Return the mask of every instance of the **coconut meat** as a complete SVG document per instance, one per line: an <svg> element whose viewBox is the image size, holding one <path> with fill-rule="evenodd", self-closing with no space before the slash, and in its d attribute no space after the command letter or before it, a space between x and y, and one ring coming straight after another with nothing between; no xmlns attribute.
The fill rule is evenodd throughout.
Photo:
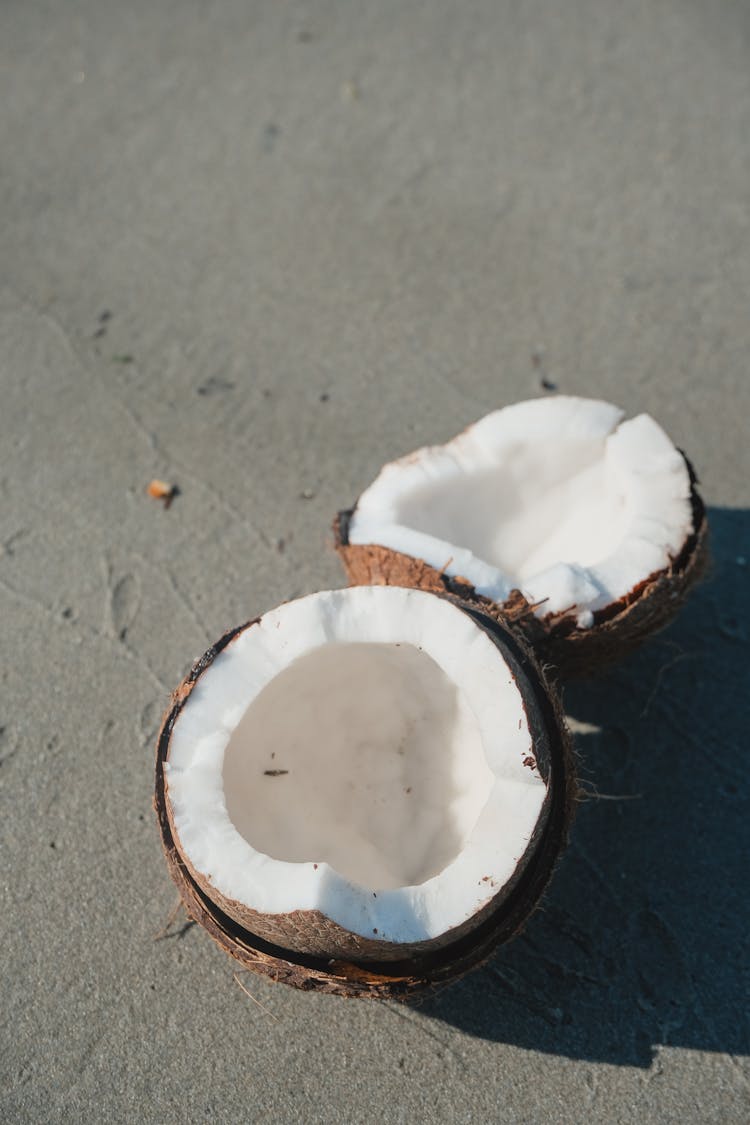
<svg viewBox="0 0 750 1125"><path fill-rule="evenodd" d="M347 530L350 544L377 544L423 560L449 576L466 578L479 593L501 603L517 587L532 604L538 602L537 615L575 613L579 627L591 626L595 612L625 596L646 579L671 565L692 532L691 484L685 460L656 422L646 414L624 422L622 410L605 402L564 396L522 402L487 415L444 446L427 447L385 466L375 481L360 497Z"/></svg>
<svg viewBox="0 0 750 1125"><path fill-rule="evenodd" d="M317 909L352 933L391 942L414 942L435 938L468 920L512 878L545 811L546 785L537 768L524 702L519 686L498 647L472 617L449 602L422 591L388 587L361 587L317 594L280 606L240 633L200 676L173 727L165 776L174 829L184 856L224 895L264 914Z"/></svg>

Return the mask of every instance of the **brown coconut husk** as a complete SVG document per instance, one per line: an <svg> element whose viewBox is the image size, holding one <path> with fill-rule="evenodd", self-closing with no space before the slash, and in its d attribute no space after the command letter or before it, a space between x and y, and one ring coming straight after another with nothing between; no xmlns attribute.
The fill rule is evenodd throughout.
<svg viewBox="0 0 750 1125"><path fill-rule="evenodd" d="M696 487L698 482L690 462L685 458L691 481L692 530L678 555L663 569L652 574L625 596L596 613L592 627L581 629L576 626L575 607L541 618L519 590L513 590L507 600L501 603L480 595L468 581L459 577L452 578L421 560L376 544L350 544L347 529L356 507L339 513L333 524L334 546L342 561L350 585L396 585L452 594L521 632L539 660L561 680L590 676L619 660L673 620L690 591L705 574L710 560L707 519L704 506Z"/></svg>
<svg viewBox="0 0 750 1125"><path fill-rule="evenodd" d="M515 674L531 685L531 692L524 697L539 769L547 784L544 814L512 881L493 897L490 883L486 905L464 925L433 941L398 947L350 933L318 911L298 911L283 915L262 915L220 894L183 854L172 820L163 768L168 757L172 730L198 679L223 649L258 619L228 633L199 660L173 695L158 738L154 805L169 870L190 917L206 929L213 939L245 968L294 987L353 997L408 998L451 981L485 961L496 947L519 932L538 903L566 841L577 793L571 742L564 723L559 698L522 641L499 622L463 605L501 648Z"/></svg>

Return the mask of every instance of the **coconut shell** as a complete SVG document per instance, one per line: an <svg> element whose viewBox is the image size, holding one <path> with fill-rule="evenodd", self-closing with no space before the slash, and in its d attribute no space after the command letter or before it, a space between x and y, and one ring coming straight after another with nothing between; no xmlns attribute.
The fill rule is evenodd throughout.
<svg viewBox="0 0 750 1125"><path fill-rule="evenodd" d="M596 613L591 628L579 628L571 610L540 617L519 590L513 590L506 602L496 602L478 593L468 581L459 577L450 577L422 560L376 544L351 544L348 537L349 524L356 508L339 512L333 526L335 548L341 559L350 585L390 585L420 588L438 593L449 593L478 608L495 619L504 620L521 633L543 665L552 669L561 680L589 676L614 663L673 620L691 589L705 575L710 557L705 509L696 487L697 479L689 461L685 458L691 481L692 530L677 557L665 568L652 574L625 596Z"/></svg>
<svg viewBox="0 0 750 1125"><path fill-rule="evenodd" d="M162 725L157 745L154 804L168 867L190 917L204 927L216 942L246 968L298 988L342 995L407 998L455 979L486 960L497 945L518 933L541 898L565 843L574 805L576 788L572 751L558 697L520 638L512 634L506 625L484 615L473 606L462 605L501 649L515 674L527 687L524 699L538 767L548 787L543 816L513 879L465 924L436 940L407 946L366 939L348 932L318 911L298 911L283 915L262 915L220 894L183 854L172 821L164 774L173 727L200 676L235 637L259 619L228 633L197 662L175 693Z"/></svg>

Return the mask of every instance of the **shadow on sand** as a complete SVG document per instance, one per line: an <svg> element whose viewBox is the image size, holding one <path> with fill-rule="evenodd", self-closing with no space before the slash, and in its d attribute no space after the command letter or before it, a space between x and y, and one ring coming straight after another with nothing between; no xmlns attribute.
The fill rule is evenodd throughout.
<svg viewBox="0 0 750 1125"><path fill-rule="evenodd" d="M714 562L710 578L692 597L674 625L602 679L571 686L565 693L566 711L575 721L582 785L601 795L582 802L570 843L543 906L531 920L524 935L497 953L487 966L425 1002L419 1011L479 1037L575 1058L647 1068L657 1044L740 1054L750 1054L747 1008L750 931L750 897L747 892L750 845L750 777L746 762L750 721L750 511L717 508L709 511Z"/></svg>

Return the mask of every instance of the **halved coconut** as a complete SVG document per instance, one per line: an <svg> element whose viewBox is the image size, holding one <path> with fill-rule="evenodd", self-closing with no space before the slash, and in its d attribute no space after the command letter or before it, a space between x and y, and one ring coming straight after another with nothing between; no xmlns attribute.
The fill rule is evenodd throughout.
<svg viewBox="0 0 750 1125"><path fill-rule="evenodd" d="M518 930L544 888L565 838L574 785L568 742L555 697L523 645L500 624L445 597L414 589L361 587L315 594L283 605L224 637L195 667L176 694L159 737L155 803L171 870L192 915L247 966L303 987L354 993L400 994L456 975L487 956L495 944Z"/></svg>
<svg viewBox="0 0 750 1125"><path fill-rule="evenodd" d="M445 445L424 448L385 466L350 511L340 512L334 526L337 547L351 583L407 585L454 592L520 624L538 655L566 676L587 671L623 653L670 620L707 561L706 520L690 464L651 417L645 414L624 422L621 409L601 401L562 396L519 403L485 416Z"/></svg>

